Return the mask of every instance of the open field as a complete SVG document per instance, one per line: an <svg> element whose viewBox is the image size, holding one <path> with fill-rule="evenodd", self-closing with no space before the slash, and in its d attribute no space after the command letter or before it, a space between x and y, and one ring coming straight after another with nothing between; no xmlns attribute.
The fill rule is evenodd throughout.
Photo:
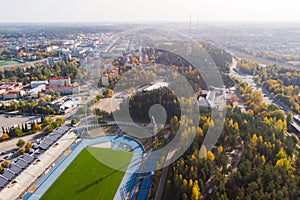
<svg viewBox="0 0 300 200"><path fill-rule="evenodd" d="M9 65L18 64L18 62L14 61L4 60L0 60L0 66Z"/></svg>
<svg viewBox="0 0 300 200"><path fill-rule="evenodd" d="M113 199L125 172L113 169L103 164L97 159L94 157L105 157L105 159L116 160L120 163L120 167L122 167L122 170L126 170L130 160L132 156L132 153L125 151L88 147L81 152L78 156L54 183L44 195L40 198L46 200L67 199Z"/></svg>
<svg viewBox="0 0 300 200"><path fill-rule="evenodd" d="M98 109L103 110L109 113L119 109L119 106L122 101L122 99L118 99L114 97L110 98L104 98L99 100L99 102L98 102L90 107L90 108L92 111L97 108L100 108Z"/></svg>

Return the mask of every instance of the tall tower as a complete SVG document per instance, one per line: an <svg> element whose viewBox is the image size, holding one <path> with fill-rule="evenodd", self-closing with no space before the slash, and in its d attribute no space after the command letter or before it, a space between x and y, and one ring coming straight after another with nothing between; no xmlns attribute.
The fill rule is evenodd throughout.
<svg viewBox="0 0 300 200"><path fill-rule="evenodd" d="M191 35L191 25L192 21L191 23L192 19L192 16L190 11L189 16L189 30L188 34Z"/></svg>

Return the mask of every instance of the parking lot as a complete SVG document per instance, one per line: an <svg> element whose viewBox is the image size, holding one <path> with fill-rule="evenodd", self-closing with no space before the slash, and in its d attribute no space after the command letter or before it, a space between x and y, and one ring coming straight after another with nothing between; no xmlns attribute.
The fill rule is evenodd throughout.
<svg viewBox="0 0 300 200"><path fill-rule="evenodd" d="M10 161L9 167L4 169L4 173L0 174L0 199L15 199L21 195L23 191L29 187L34 181L44 173L45 169L50 167L55 160L65 151L65 149L71 145L78 136L70 132L70 128L66 126L62 125L61 127L57 128L54 132L50 134L42 140L40 140L39 144L32 147L33 153L26 154L20 155L16 158Z"/></svg>

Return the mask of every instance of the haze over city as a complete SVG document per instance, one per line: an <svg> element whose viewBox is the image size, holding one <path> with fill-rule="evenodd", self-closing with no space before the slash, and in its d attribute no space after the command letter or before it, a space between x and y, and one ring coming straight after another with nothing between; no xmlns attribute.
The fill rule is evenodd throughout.
<svg viewBox="0 0 300 200"><path fill-rule="evenodd" d="M300 22L300 14L299 10L300 4L298 0L273 0L254 0L250 1L230 0L209 0L205 1L201 0L189 0L185 1L177 0L154 0L150 1L130 0L125 1L119 0L111 0L107 1L101 0L42 0L28 0L24 1L16 0L9 1L1 0L0 22L118 22L173 21L189 21L190 15L194 21L198 21L237 22L283 22L287 21L296 22Z"/></svg>

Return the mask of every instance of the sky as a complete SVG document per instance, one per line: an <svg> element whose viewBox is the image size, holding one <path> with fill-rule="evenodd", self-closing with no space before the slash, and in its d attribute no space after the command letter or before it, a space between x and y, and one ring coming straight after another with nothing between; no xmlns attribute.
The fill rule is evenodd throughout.
<svg viewBox="0 0 300 200"><path fill-rule="evenodd" d="M300 0L205 0L135 0L0 0L0 23L15 22L115 22L174 21L189 21L190 15L193 21L198 21L237 22L283 22L287 21L296 22L300 22Z"/></svg>

